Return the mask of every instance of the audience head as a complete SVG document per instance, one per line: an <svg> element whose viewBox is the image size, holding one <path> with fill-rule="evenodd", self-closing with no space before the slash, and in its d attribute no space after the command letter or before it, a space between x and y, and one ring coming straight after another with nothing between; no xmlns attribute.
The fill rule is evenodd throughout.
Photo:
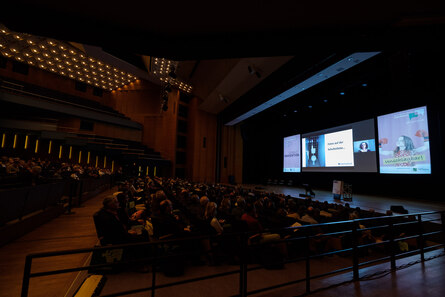
<svg viewBox="0 0 445 297"><path fill-rule="evenodd" d="M109 210L117 210L119 207L119 203L116 197L111 195L112 196L106 196L103 200L103 208Z"/></svg>
<svg viewBox="0 0 445 297"><path fill-rule="evenodd" d="M206 206L206 208L204 216L207 220L208 219L215 217L217 212L217 204L214 202L208 202Z"/></svg>
<svg viewBox="0 0 445 297"><path fill-rule="evenodd" d="M170 214L172 211L172 202L170 200L166 199L162 201L161 201L159 205L160 212L164 214Z"/></svg>
<svg viewBox="0 0 445 297"><path fill-rule="evenodd" d="M206 196L202 196L200 199L200 203L202 207L206 207L209 201L209 198Z"/></svg>

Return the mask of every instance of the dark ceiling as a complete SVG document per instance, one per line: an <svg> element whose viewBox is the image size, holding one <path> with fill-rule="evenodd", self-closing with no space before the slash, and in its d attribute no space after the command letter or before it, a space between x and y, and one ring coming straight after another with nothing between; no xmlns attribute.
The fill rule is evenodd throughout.
<svg viewBox="0 0 445 297"><path fill-rule="evenodd" d="M189 63L192 72L196 61L258 57L294 56L286 66L246 93L223 113L227 120L247 110L262 100L266 91L276 93L292 83L296 83L322 61L334 61L356 51L383 51L388 52L406 49L413 50L434 50L438 52L444 50L443 38L445 34L445 2L437 0L411 1L311 1L233 1L192 3L188 1L132 1L127 3L119 2L78 1L67 4L57 1L9 1L0 11L0 22L12 30L102 47L110 52L128 56L137 55L156 56Z"/></svg>
<svg viewBox="0 0 445 297"><path fill-rule="evenodd" d="M444 2L439 0L409 1L326 1L322 2L278 1L226 1L222 2L156 1L105 2L80 0L69 4L58 1L18 1L9 1L1 10L1 20L8 27L13 30L108 48L113 48L150 56L162 56L177 60L189 60L222 58L294 55L320 46L332 50L346 49L351 50L376 50L382 47L421 46L439 45L441 41L434 38L442 36L445 21Z"/></svg>

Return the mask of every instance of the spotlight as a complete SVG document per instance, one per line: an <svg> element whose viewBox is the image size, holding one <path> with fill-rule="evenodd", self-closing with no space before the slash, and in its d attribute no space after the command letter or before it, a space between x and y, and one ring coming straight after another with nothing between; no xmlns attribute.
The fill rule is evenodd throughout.
<svg viewBox="0 0 445 297"><path fill-rule="evenodd" d="M250 75L254 75L258 78L261 78L261 74L252 66L248 65L248 71Z"/></svg>
<svg viewBox="0 0 445 297"><path fill-rule="evenodd" d="M169 93L170 92L172 91L171 85L168 83L164 86L164 90Z"/></svg>
<svg viewBox="0 0 445 297"><path fill-rule="evenodd" d="M173 66L170 68L170 72L168 74L170 77L175 78L177 77L175 72L175 68Z"/></svg>
<svg viewBox="0 0 445 297"><path fill-rule="evenodd" d="M255 71L249 64L248 66L248 70L249 74L253 75L254 73L255 75Z"/></svg>

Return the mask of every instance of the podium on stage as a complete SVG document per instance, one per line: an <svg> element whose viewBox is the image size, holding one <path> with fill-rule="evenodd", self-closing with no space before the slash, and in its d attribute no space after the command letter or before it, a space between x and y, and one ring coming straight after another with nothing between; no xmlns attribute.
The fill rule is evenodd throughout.
<svg viewBox="0 0 445 297"><path fill-rule="evenodd" d="M333 183L333 189L332 191L334 200L340 200L343 198L344 201L352 201L352 185L340 180L334 180Z"/></svg>

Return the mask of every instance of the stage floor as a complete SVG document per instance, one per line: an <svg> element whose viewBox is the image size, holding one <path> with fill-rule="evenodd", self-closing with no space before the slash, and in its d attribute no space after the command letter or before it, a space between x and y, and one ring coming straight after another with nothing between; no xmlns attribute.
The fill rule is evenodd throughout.
<svg viewBox="0 0 445 297"><path fill-rule="evenodd" d="M391 208L392 205L402 205L410 214L419 212L440 211L445 210L445 197L442 201L424 200L409 198L375 196L360 194L356 194L352 193L352 201L338 200L334 200L332 192L318 189L313 189L315 195L312 199L322 202L326 201L330 203L344 204L349 203L350 207L353 208L359 207L365 210L373 210L379 213L384 213ZM263 191L270 194L271 192L279 194L290 195L291 197L304 199L304 197L299 197L300 194L304 194L306 193L304 188L288 186L274 185L262 185L244 184L239 186L241 187Z"/></svg>

